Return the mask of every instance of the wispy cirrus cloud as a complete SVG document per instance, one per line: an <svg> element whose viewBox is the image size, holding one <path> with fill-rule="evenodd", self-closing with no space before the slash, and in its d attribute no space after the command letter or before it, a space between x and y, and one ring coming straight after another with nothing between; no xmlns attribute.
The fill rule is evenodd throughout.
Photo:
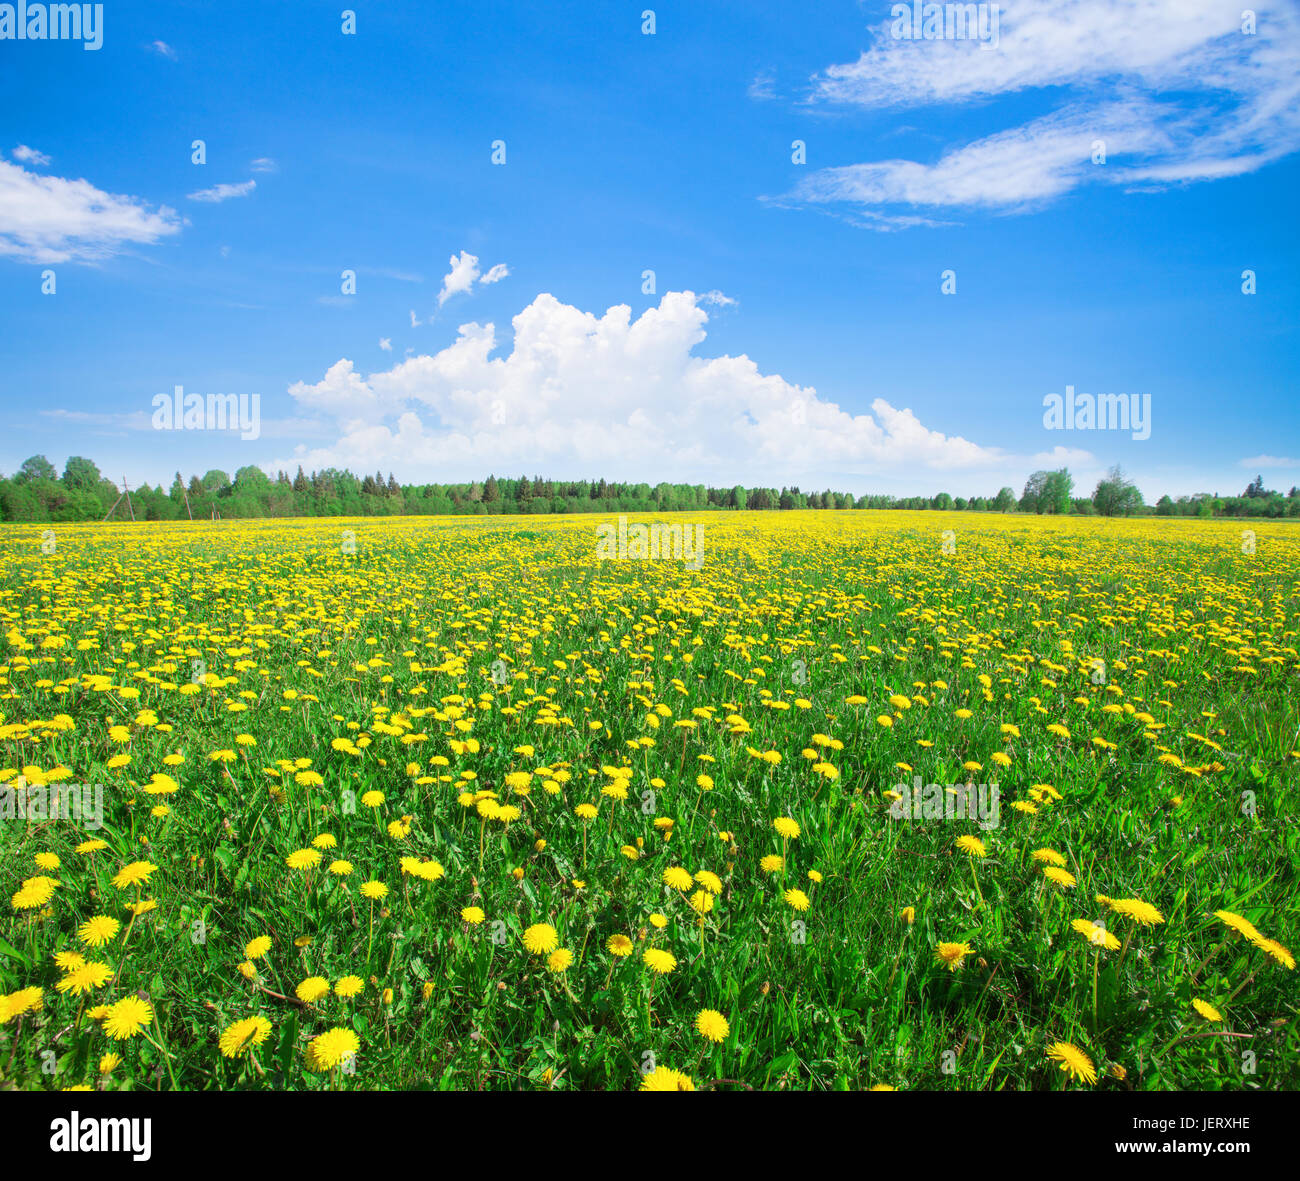
<svg viewBox="0 0 1300 1181"><path fill-rule="evenodd" d="M749 97L761 101L773 100L776 96L775 79L775 71L767 68L758 72L752 80L747 90Z"/></svg>
<svg viewBox="0 0 1300 1181"><path fill-rule="evenodd" d="M122 412L89 412L59 408L39 411L41 417L63 425L92 429L99 434L125 435L131 433L157 432L157 428L154 424L154 411L151 400L153 395L149 394L144 400L151 408ZM319 418L305 417L260 420L259 428L261 437L283 439L326 438L331 434Z"/></svg>
<svg viewBox="0 0 1300 1181"><path fill-rule="evenodd" d="M820 169L794 188L789 200L798 203L859 206L855 211L870 228L896 228L935 223L930 217L883 212L880 207L982 208L1014 212L1054 199L1097 176L1102 170L1092 162L1093 143L1103 140L1108 156L1154 151L1168 143L1168 135L1145 100L1130 100L1085 111L1067 109L952 150L930 165L901 159Z"/></svg>
<svg viewBox="0 0 1300 1181"><path fill-rule="evenodd" d="M972 105L994 117L1007 107L989 101L1034 90L1059 100L1051 112L946 149L933 160L886 159L819 169L775 203L829 208L870 229L897 229L936 223L934 214L965 210L1020 212L1057 199L1089 183L1149 188L1246 174L1300 149L1300 12L1283 0L1265 0L1253 8L1253 31L1239 3L1222 0L1022 0L1002 10L997 46L972 39L913 40L894 36L891 19L873 26L871 44L854 62L832 66L813 77L807 103L876 108Z"/></svg>
<svg viewBox="0 0 1300 1181"><path fill-rule="evenodd" d="M1300 457L1275 456L1267 454L1263 454L1245 458L1239 461L1239 467L1258 470L1269 469L1277 469L1300 468Z"/></svg>
<svg viewBox="0 0 1300 1181"><path fill-rule="evenodd" d="M207 203L220 203L225 201L250 195L257 188L255 179L249 179L248 181L236 184L219 184L207 189L197 191L187 195L189 200Z"/></svg>

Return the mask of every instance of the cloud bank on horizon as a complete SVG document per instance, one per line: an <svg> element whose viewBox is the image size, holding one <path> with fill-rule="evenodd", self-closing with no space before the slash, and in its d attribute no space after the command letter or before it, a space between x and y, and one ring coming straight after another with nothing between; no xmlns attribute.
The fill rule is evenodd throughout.
<svg viewBox="0 0 1300 1181"><path fill-rule="evenodd" d="M876 397L868 414L852 414L778 374L764 374L747 355L700 357L693 350L706 339L704 303L718 304L720 293L669 292L634 320L628 305L616 305L597 317L542 292L512 320L513 344L502 356L494 324L462 323L454 342L435 353L410 357L389 369L362 376L349 358L339 359L315 382L298 381L288 389L300 414L336 423L339 438L324 447L304 447L267 465L266 469L348 467L356 471L438 472L450 480L523 470L567 478L599 470L644 479L739 479L740 472L768 473L763 483L819 469L893 471L919 465L933 471L993 470L1011 458L1000 450L928 428L909 411ZM1088 452L1058 450L1042 459L1091 461Z"/></svg>

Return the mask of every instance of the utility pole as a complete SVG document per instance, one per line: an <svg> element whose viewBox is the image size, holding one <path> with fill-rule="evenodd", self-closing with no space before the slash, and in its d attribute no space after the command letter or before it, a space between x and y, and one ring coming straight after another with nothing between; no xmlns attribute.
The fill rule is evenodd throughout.
<svg viewBox="0 0 1300 1181"><path fill-rule="evenodd" d="M124 475L123 486L123 491L117 498L101 523L106 523L113 515L125 495L128 505L131 512L131 518L134 523L135 519L131 505L126 477Z"/></svg>

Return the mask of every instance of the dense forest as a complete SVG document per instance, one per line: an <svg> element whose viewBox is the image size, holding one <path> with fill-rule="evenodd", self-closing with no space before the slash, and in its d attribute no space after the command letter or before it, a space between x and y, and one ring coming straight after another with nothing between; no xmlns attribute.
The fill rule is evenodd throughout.
<svg viewBox="0 0 1300 1181"><path fill-rule="evenodd" d="M102 475L96 463L79 455L69 458L62 473L43 456L33 456L12 477L0 477L0 520L31 523L121 520L475 514L696 511L714 509L906 509L1053 514L1266 517L1300 517L1300 490L1293 486L1286 495L1265 488L1260 476L1238 497L1205 493L1146 504L1136 486L1116 467L1099 481L1091 496L1077 496L1068 469L1033 473L1019 496L1008 486L991 496L955 496L943 491L931 497L901 497L780 488L610 482L600 480L560 481L525 476L460 483L399 484L391 474L358 477L347 471L280 472L273 478L256 466L241 467L234 477L215 469L186 481L177 471L169 487L147 485L127 489Z"/></svg>

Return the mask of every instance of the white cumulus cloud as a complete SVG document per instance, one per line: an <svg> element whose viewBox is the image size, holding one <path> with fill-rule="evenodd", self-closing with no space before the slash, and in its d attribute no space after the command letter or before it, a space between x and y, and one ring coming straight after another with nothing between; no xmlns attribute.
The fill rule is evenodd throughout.
<svg viewBox="0 0 1300 1181"><path fill-rule="evenodd" d="M494 264L486 273L480 273L478 257L463 250L457 255L452 255L449 260L451 271L444 277L437 304L441 308L449 299L458 294L468 293L472 290L475 283L489 284L497 282L509 275L508 267L503 263Z"/></svg>
<svg viewBox="0 0 1300 1181"><path fill-rule="evenodd" d="M876 397L869 413L854 414L777 374L764 374L747 355L703 357L694 352L705 339L708 315L696 293L669 292L635 319L625 304L597 316L541 293L513 319L513 342L508 352L500 349L494 324L461 324L455 341L434 354L414 355L387 370L362 376L347 358L334 363L318 383L297 382L288 390L302 413L330 415L339 425L335 443L284 458L282 462L370 470L382 466L424 478L469 478L493 470L542 470L558 478L604 473L651 480L678 478L781 483L784 478L829 470L862 472L993 468L1002 453L926 427L910 410Z"/></svg>

